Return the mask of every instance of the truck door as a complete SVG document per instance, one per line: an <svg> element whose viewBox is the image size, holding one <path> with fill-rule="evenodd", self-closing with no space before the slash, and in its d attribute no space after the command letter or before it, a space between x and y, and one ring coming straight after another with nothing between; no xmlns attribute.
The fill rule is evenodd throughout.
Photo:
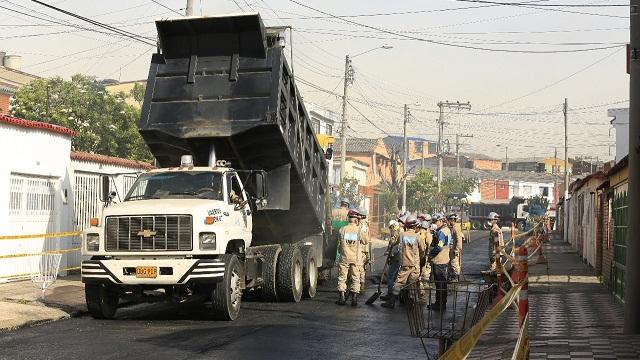
<svg viewBox="0 0 640 360"><path fill-rule="evenodd" d="M248 201L249 200L240 180L236 173L227 173L227 178L228 200L229 204L233 206L234 215L233 216L234 223L242 229L241 234L237 234L244 239L250 239L252 226L252 213Z"/></svg>

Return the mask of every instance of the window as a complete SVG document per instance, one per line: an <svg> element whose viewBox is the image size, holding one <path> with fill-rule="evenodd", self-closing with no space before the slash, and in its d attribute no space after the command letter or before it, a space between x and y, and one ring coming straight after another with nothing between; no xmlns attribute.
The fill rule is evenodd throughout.
<svg viewBox="0 0 640 360"><path fill-rule="evenodd" d="M538 189L540 190L540 195L545 196L543 197L548 197L549 195L549 188L547 187L542 186Z"/></svg>
<svg viewBox="0 0 640 360"><path fill-rule="evenodd" d="M10 180L9 212L11 217L42 217L47 219L56 211L55 199L56 179L45 177L33 176L27 175L11 174Z"/></svg>
<svg viewBox="0 0 640 360"><path fill-rule="evenodd" d="M318 133L320 133L320 123L319 121L315 119L311 119L311 123L313 131L317 134Z"/></svg>
<svg viewBox="0 0 640 360"><path fill-rule="evenodd" d="M187 172L161 172L142 174L131 188L124 201L156 199L196 198L201 199L218 200L222 200L222 177L221 173L215 172L201 172L191 171Z"/></svg>
<svg viewBox="0 0 640 360"><path fill-rule="evenodd" d="M332 132L332 125L328 123L326 125L326 134L329 135L333 135Z"/></svg>
<svg viewBox="0 0 640 360"><path fill-rule="evenodd" d="M613 262L613 291L616 296L622 300L624 299L625 287L626 253L626 240L628 224L628 195L627 191L628 185L626 184L616 188L613 200L613 241L614 249L613 253L614 257Z"/></svg>
<svg viewBox="0 0 640 360"><path fill-rule="evenodd" d="M422 154L423 150L423 142L421 141L416 141L415 144L416 152Z"/></svg>
<svg viewBox="0 0 640 360"><path fill-rule="evenodd" d="M526 198L531 196L532 194L532 187L529 185L525 185L522 187L523 193L522 195Z"/></svg>
<svg viewBox="0 0 640 360"><path fill-rule="evenodd" d="M237 177L234 173L229 173L227 176L227 183L229 194L229 203L233 203L231 200L231 195L233 194L237 196L238 196L244 200L244 195L241 187Z"/></svg>

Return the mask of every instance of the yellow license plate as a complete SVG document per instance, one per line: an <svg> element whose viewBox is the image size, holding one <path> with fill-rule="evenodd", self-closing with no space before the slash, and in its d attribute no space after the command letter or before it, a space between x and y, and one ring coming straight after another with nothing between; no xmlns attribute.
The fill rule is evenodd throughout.
<svg viewBox="0 0 640 360"><path fill-rule="evenodd" d="M140 266L136 267L136 277L139 278L156 278L157 276L157 267L153 266Z"/></svg>

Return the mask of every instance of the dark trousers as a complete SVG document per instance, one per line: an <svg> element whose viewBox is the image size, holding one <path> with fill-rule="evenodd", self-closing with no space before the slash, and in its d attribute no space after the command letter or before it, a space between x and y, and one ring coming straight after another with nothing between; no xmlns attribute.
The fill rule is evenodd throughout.
<svg viewBox="0 0 640 360"><path fill-rule="evenodd" d="M433 264L432 269L436 286L436 299L435 303L441 306L446 305L447 301L447 285L448 275L447 277L448 269L448 264Z"/></svg>

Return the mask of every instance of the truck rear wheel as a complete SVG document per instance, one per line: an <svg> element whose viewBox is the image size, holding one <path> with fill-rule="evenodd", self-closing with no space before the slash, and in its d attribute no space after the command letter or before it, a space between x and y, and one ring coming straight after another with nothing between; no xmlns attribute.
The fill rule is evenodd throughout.
<svg viewBox="0 0 640 360"><path fill-rule="evenodd" d="M299 302L301 298L303 290L303 272L304 266L302 256L299 248L294 245L284 245L281 253L278 258L277 273L277 288L278 300L288 302Z"/></svg>
<svg viewBox="0 0 640 360"><path fill-rule="evenodd" d="M222 280L216 283L211 296L211 305L214 318L221 320L235 320L238 316L240 311L242 294L242 278L243 274L240 262L235 255L228 254L224 256L225 268L224 276Z"/></svg>
<svg viewBox="0 0 640 360"><path fill-rule="evenodd" d="M476 220L474 220L471 224L472 231L473 230L479 230L481 228L481 224L480 221Z"/></svg>
<svg viewBox="0 0 640 360"><path fill-rule="evenodd" d="M277 293L276 271L277 269L278 259L281 252L281 246L273 246L268 248L262 253L263 257L262 279L263 279L260 291L260 295L264 301L270 301L274 302L278 300Z"/></svg>
<svg viewBox="0 0 640 360"><path fill-rule="evenodd" d="M104 284L85 284L85 297L88 310L91 316L96 319L112 319L116 313L119 301L119 296L117 292L108 285Z"/></svg>
<svg viewBox="0 0 640 360"><path fill-rule="evenodd" d="M482 222L482 227L484 230L488 230L491 229L491 225L490 222L485 220L485 221Z"/></svg>
<svg viewBox="0 0 640 360"><path fill-rule="evenodd" d="M304 263L303 282L303 289L302 298L314 298L317 290L318 272L314 248L310 246L303 247L301 252Z"/></svg>

